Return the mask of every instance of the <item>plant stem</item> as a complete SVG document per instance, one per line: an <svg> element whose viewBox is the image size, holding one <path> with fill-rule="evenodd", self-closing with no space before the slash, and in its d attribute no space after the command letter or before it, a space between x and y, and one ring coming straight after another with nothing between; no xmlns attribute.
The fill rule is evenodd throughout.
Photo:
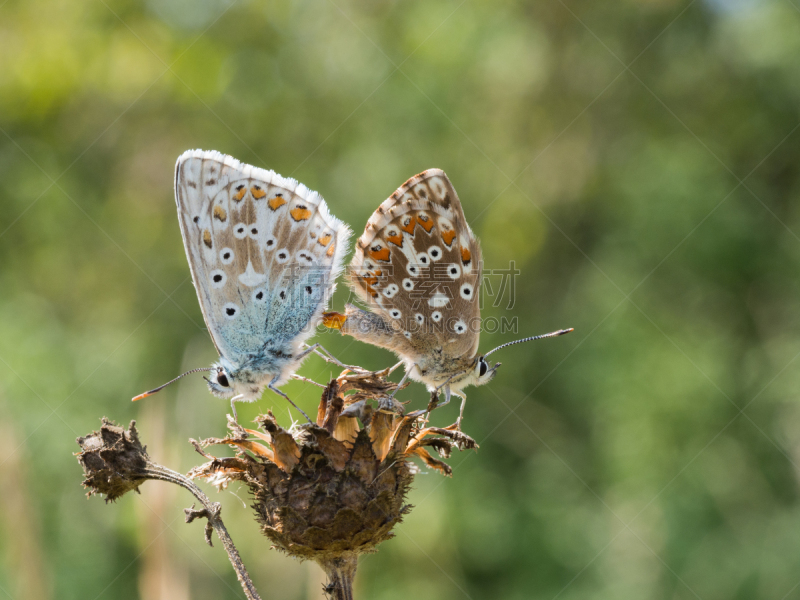
<svg viewBox="0 0 800 600"><path fill-rule="evenodd" d="M192 511L187 509L187 523L199 516L206 517L210 526L221 540L248 600L261 600L259 595L220 516L221 504L211 501L195 483L183 475L165 467L149 462L144 474L149 478L156 479L176 484L186 489L195 496L204 507L204 511ZM207 532L206 539L210 546L210 532Z"/></svg>
<svg viewBox="0 0 800 600"><path fill-rule="evenodd" d="M334 600L353 600L353 582L357 566L357 555L347 555L329 559L323 559L317 560L321 567L326 573L328 577L328 583L325 589L326 593Z"/></svg>

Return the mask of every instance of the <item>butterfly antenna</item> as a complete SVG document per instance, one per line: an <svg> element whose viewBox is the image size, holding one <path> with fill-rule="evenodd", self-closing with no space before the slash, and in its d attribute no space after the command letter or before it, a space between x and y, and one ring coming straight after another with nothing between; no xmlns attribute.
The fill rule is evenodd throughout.
<svg viewBox="0 0 800 600"><path fill-rule="evenodd" d="M497 351L508 346L535 340L560 336L574 331L573 327L568 329L564 329L536 336L525 338L500 345L484 355L484 358Z"/></svg>
<svg viewBox="0 0 800 600"><path fill-rule="evenodd" d="M132 397L132 401L137 401L147 397L154 394L164 388L187 375L203 371L211 371L211 368L197 368L186 372L173 379L162 385L156 388L141 394L133 398Z"/></svg>

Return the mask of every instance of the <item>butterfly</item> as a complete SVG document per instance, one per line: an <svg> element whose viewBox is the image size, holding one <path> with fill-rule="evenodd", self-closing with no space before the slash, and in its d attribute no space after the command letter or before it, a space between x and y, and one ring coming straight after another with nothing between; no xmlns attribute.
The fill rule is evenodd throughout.
<svg viewBox="0 0 800 600"><path fill-rule="evenodd" d="M192 276L205 322L220 359L209 369L195 369L180 376L202 370L209 370L208 386L213 395L230 400L235 419L235 402L253 402L268 388L295 404L279 388L299 367L303 359L319 345L305 347L304 343L314 331L333 291L347 251L350 228L330 213L323 198L295 180L243 163L214 151L191 150L184 153L177 160L175 174L175 195L181 232ZM137 400L164 388L170 382L133 399Z"/></svg>
<svg viewBox="0 0 800 600"><path fill-rule="evenodd" d="M350 285L369 310L348 304L345 313L325 313L324 324L360 340L395 352L405 365L405 376L424 383L438 400L439 390L444 389L445 399L441 406L449 402L452 393L462 399L458 425L462 419L466 397L462 389L468 386L486 384L494 378L500 363L490 366L486 359L492 353L509 345L569 333L571 328L504 344L484 354L478 352L481 321L479 295L482 273L481 249L477 238L467 223L458 195L445 173L439 169L429 169L407 181L382 203L369 219L363 234L358 240L350 268Z"/></svg>

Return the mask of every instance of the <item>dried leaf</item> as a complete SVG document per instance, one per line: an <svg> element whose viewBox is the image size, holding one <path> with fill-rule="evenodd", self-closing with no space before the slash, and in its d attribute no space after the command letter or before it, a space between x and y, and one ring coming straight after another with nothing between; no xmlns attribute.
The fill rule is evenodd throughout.
<svg viewBox="0 0 800 600"><path fill-rule="evenodd" d="M357 418L343 418L339 417L336 428L333 432L333 437L338 440L344 443L348 448L352 448L355 439L360 429L360 428Z"/></svg>
<svg viewBox="0 0 800 600"><path fill-rule="evenodd" d="M332 434L335 430L340 416L344 408L344 400L339 391L339 382L333 379L326 390L328 398L326 411L322 427Z"/></svg>
<svg viewBox="0 0 800 600"><path fill-rule="evenodd" d="M379 461L382 461L388 454L391 447L392 438L394 431L394 415L384 412L376 412L372 418L369 432L374 452Z"/></svg>
<svg viewBox="0 0 800 600"><path fill-rule="evenodd" d="M433 458L423 447L418 447L413 453L421 458L428 466L436 469L444 475L448 476L452 476L452 468L447 464L440 460Z"/></svg>
<svg viewBox="0 0 800 600"><path fill-rule="evenodd" d="M274 455L273 461L284 471L289 472L296 466L299 461L301 455L301 451L294 439L287 431L280 427L271 411L266 414L260 416L255 420L271 436Z"/></svg>
<svg viewBox="0 0 800 600"><path fill-rule="evenodd" d="M401 454L406 454L409 443L409 438L412 428L418 417L424 414L425 410L420 410L409 414L403 418L395 429L391 440L390 447L394 452Z"/></svg>

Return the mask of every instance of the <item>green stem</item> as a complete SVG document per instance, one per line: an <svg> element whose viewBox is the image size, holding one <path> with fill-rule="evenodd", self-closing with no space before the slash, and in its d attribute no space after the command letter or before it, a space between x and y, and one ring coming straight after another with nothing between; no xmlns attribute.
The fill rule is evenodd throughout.
<svg viewBox="0 0 800 600"><path fill-rule="evenodd" d="M325 588L326 593L334 600L353 600L353 582L357 566L357 555L347 555L329 559L318 559L318 563L326 573L328 577L328 583Z"/></svg>

